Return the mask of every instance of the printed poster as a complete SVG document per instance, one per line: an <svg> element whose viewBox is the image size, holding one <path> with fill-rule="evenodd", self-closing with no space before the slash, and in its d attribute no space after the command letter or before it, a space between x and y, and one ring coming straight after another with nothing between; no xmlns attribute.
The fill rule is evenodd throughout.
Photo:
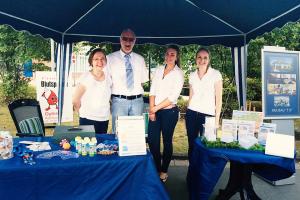
<svg viewBox="0 0 300 200"><path fill-rule="evenodd" d="M283 51L285 50L277 51L266 50L262 49L262 71L263 105L263 109L264 115L266 119L296 118L300 118L300 100L299 96L300 92L299 85L299 52L293 51Z"/></svg>
<svg viewBox="0 0 300 200"><path fill-rule="evenodd" d="M43 117L44 123L57 123L58 121L58 101L59 103L58 94L58 82L56 76L56 72L51 72L47 71L45 72L41 71L37 71L36 74L36 82L37 100L39 101ZM64 122L73 121L73 117L72 96L72 89L68 87L65 87L64 94L65 92L64 99L64 104L63 109L62 122Z"/></svg>

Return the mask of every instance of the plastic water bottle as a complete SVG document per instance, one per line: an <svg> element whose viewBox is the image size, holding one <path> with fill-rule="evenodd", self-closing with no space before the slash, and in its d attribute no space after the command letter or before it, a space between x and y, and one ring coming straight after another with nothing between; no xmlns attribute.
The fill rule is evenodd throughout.
<svg viewBox="0 0 300 200"><path fill-rule="evenodd" d="M88 143L84 140L82 140L81 143L81 154L82 156L86 156L87 154L88 148L87 150Z"/></svg>
<svg viewBox="0 0 300 200"><path fill-rule="evenodd" d="M96 137L92 137L91 140L94 144L95 145L94 152L96 155L97 151L97 141Z"/></svg>
<svg viewBox="0 0 300 200"><path fill-rule="evenodd" d="M90 141L89 146L89 156L92 157L95 155L96 143L94 141Z"/></svg>
<svg viewBox="0 0 300 200"><path fill-rule="evenodd" d="M80 136L76 136L78 137L75 137L75 148L77 153L80 154L81 154L81 144L82 138Z"/></svg>

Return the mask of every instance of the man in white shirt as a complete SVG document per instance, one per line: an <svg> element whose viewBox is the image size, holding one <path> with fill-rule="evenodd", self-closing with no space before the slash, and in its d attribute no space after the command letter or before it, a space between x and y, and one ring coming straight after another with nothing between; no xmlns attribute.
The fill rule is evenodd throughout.
<svg viewBox="0 0 300 200"><path fill-rule="evenodd" d="M108 61L108 65L111 76L112 82L112 128L113 133L116 133L115 123L117 116L127 116L142 115L144 110L143 99L143 95L144 91L142 85L149 80L148 77L148 73L145 62L144 58L140 55L132 52L136 39L135 33L130 29L125 29L121 34L120 39L121 49L118 51L112 53L107 56Z"/></svg>

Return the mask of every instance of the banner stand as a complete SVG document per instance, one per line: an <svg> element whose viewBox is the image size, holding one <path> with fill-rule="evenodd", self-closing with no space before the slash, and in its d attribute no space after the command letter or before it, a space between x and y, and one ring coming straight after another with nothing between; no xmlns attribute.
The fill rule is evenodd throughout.
<svg viewBox="0 0 300 200"><path fill-rule="evenodd" d="M262 61L262 107L264 115L264 119L270 119L272 123L276 124L277 127L276 132L295 137L294 119L300 118L300 68L300 51L289 51L282 47L265 46L261 51ZM276 181L272 181L265 179L261 173L257 175L273 185L278 185L295 184L295 174L288 178Z"/></svg>

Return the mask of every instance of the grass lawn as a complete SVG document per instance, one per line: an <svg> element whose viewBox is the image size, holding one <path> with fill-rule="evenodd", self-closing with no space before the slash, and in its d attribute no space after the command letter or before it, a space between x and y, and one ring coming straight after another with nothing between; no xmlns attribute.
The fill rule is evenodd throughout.
<svg viewBox="0 0 300 200"><path fill-rule="evenodd" d="M181 155L186 155L187 153L188 145L186 133L184 120L180 119L177 124L174 135L173 139L174 149L174 154ZM12 135L15 135L16 131L13 121L8 110L7 106L0 105L0 130L5 130L9 131ZM78 116L74 114L74 118L73 122L63 123L65 125L71 125L75 126L78 125ZM295 128L296 132L300 133L300 120L295 120ZM50 136L53 135L53 129L47 127L46 131L46 135ZM296 141L296 147L298 152L300 152L300 140ZM111 132L111 119L110 121L108 131Z"/></svg>

